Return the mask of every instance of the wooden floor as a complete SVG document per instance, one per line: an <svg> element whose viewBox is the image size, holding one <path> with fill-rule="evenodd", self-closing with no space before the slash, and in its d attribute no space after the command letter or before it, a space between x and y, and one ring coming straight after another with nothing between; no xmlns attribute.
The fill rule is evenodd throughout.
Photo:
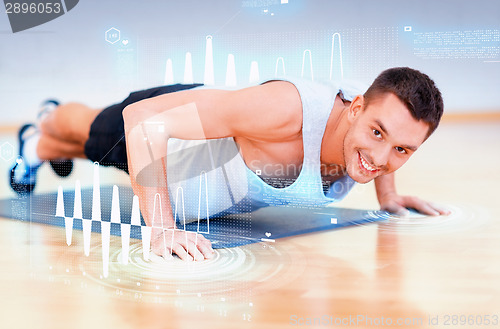
<svg viewBox="0 0 500 329"><path fill-rule="evenodd" d="M272 328L311 327L362 328L374 327L419 328L500 328L500 201L498 189L500 185L500 121L487 123L445 123L400 171L398 178L399 192L413 194L448 206L453 211L449 217L392 219L387 222L300 236L218 252L217 259L200 264L172 263L167 265L155 259L148 263L141 260L138 241L132 241L130 264L119 264L120 240L112 237L110 277L102 278L100 235L94 234L90 257L84 257L81 231L75 231L72 246L66 246L64 229L0 218L0 328L7 328ZM56 179L48 168L42 168L37 191L55 191L59 183L70 188L76 179L91 177L91 165L85 162L77 162L75 173L65 180ZM377 205L372 184L357 187L339 206L376 209ZM100 176L104 183L124 182L128 177L111 169ZM0 197L12 196L5 181L1 180ZM14 143L13 135L2 135L0 143ZM0 161L0 168L5 173L11 162Z"/></svg>

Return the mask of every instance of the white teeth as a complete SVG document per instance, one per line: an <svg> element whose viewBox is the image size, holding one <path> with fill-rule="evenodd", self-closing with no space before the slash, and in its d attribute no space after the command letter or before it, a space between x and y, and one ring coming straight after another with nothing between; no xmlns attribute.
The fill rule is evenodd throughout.
<svg viewBox="0 0 500 329"><path fill-rule="evenodd" d="M361 155L360 153L361 164L362 162L363 167L369 171L375 171L376 169L370 166L364 159Z"/></svg>

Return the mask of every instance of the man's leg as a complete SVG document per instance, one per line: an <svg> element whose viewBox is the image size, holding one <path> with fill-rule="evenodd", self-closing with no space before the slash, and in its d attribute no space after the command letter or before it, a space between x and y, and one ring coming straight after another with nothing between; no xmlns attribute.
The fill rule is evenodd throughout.
<svg viewBox="0 0 500 329"><path fill-rule="evenodd" d="M42 160L70 159L75 157L86 158L84 151L85 144L88 139L91 125L96 117L102 110L96 110L82 104L76 103L71 103L59 106L45 117L40 124L40 130L41 134L36 150L38 157Z"/></svg>
<svg viewBox="0 0 500 329"><path fill-rule="evenodd" d="M38 125L28 123L21 128L18 135L20 145L19 156L10 172L10 183L13 190L20 194L31 193L35 187L37 170L45 160L49 160L52 168L61 177L67 176L71 173L73 166L72 158L79 157L85 158L84 147L85 143L88 138L91 124L100 111L92 109L81 104L73 103L61 106L55 101L50 100L44 103L40 112Z"/></svg>
<svg viewBox="0 0 500 329"><path fill-rule="evenodd" d="M53 137L47 134L42 133L38 142L36 150L36 153L39 159L43 161L48 160L73 159L71 158L86 158L86 155L84 153L84 146L79 143L66 141L59 139Z"/></svg>
<svg viewBox="0 0 500 329"><path fill-rule="evenodd" d="M200 86L200 84L184 85L175 85L158 87L131 93L125 100L120 103L112 105L102 110L95 110L82 104L74 103L59 105L56 101L48 100L43 105L58 105L55 109L41 112L42 118L38 128L31 124L24 125L19 132L20 151L18 159L10 171L10 181L12 189L20 194L31 193L35 187L36 179L36 172L44 160L49 160L52 167L59 176L66 176L71 172L72 164L71 159L75 157L86 158L106 166L113 166L128 173L126 149L122 113L123 109L127 106L141 100L167 93L175 92ZM31 133L34 129L39 131Z"/></svg>

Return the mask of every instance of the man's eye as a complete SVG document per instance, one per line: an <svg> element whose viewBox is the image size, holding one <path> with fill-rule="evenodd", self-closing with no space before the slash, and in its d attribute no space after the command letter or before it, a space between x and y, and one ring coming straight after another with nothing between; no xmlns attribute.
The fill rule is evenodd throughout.
<svg viewBox="0 0 500 329"><path fill-rule="evenodd" d="M379 138L381 138L381 134L380 131L376 130L378 129L374 129L372 130L374 135L375 136Z"/></svg>
<svg viewBox="0 0 500 329"><path fill-rule="evenodd" d="M400 154L404 154L407 153L405 149L401 147L396 147L397 152L402 153Z"/></svg>

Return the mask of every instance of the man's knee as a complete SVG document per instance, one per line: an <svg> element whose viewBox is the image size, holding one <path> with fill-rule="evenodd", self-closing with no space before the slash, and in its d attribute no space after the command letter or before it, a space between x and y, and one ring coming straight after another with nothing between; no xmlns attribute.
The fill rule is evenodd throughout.
<svg viewBox="0 0 500 329"><path fill-rule="evenodd" d="M91 125L98 114L99 111L79 103L68 103L59 106L42 121L40 127L42 133L64 140L75 142L84 143L88 137Z"/></svg>

